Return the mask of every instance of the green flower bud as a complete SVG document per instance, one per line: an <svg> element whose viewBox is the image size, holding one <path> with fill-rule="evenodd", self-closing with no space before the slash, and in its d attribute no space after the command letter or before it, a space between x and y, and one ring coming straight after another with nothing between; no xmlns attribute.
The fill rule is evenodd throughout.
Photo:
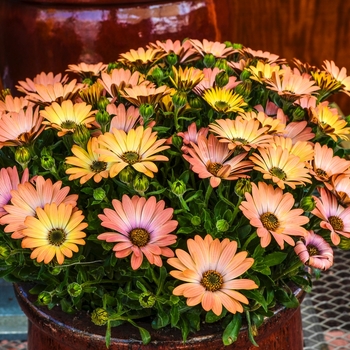
<svg viewBox="0 0 350 350"><path fill-rule="evenodd" d="M118 176L120 181L126 184L128 184L132 183L133 180L136 173L135 169L131 166L130 165L126 167L120 172L119 172Z"/></svg>
<svg viewBox="0 0 350 350"><path fill-rule="evenodd" d="M90 132L87 127L83 124L79 125L77 125L74 131L72 136L74 143L75 143L84 149L86 149L86 146L90 138Z"/></svg>
<svg viewBox="0 0 350 350"><path fill-rule="evenodd" d="M226 220L222 219L221 219L216 222L216 229L220 232L225 232L229 229L230 225L229 224Z"/></svg>
<svg viewBox="0 0 350 350"><path fill-rule="evenodd" d="M182 196L186 191L186 184L181 180L177 180L171 184L171 189L172 193L173 193L177 196Z"/></svg>
<svg viewBox="0 0 350 350"><path fill-rule="evenodd" d="M140 295L139 300L140 305L144 308L152 308L154 305L156 301L156 297L153 293L149 292L145 292Z"/></svg>
<svg viewBox="0 0 350 350"><path fill-rule="evenodd" d="M245 79L244 81L235 87L234 91L242 96L246 98L247 97L250 95L252 88L252 81L249 79Z"/></svg>
<svg viewBox="0 0 350 350"><path fill-rule="evenodd" d="M178 149L182 149L181 148L183 144L183 139L179 136L175 134L172 137L172 145Z"/></svg>
<svg viewBox="0 0 350 350"><path fill-rule="evenodd" d="M107 324L109 318L108 311L102 308L98 308L94 310L91 315L91 320L95 325L102 326L106 324Z"/></svg>
<svg viewBox="0 0 350 350"><path fill-rule="evenodd" d="M215 78L215 82L218 87L223 87L228 84L229 80L229 77L226 71L222 71L218 73Z"/></svg>
<svg viewBox="0 0 350 350"><path fill-rule="evenodd" d="M105 111L99 111L98 113L97 111L95 118L97 122L98 123L102 126L103 126L107 125L110 121L110 115Z"/></svg>
<svg viewBox="0 0 350 350"><path fill-rule="evenodd" d="M251 181L249 179L241 178L242 179L238 179L234 189L235 193L240 197L244 197L245 193L251 193L252 189Z"/></svg>
<svg viewBox="0 0 350 350"><path fill-rule="evenodd" d="M219 67L217 68L224 70L226 73L229 67L227 63L227 60L223 58L221 58L219 59L215 62L215 67Z"/></svg>
<svg viewBox="0 0 350 350"><path fill-rule="evenodd" d="M49 272L50 274L55 276L60 274L62 270L61 268L57 267L53 267L49 269Z"/></svg>
<svg viewBox="0 0 350 350"><path fill-rule="evenodd" d="M315 199L311 196L305 196L307 197L303 197L300 202L300 206L304 211L309 212L315 209L316 205L316 203Z"/></svg>
<svg viewBox="0 0 350 350"><path fill-rule="evenodd" d="M148 120L153 116L154 112L154 108L151 104L145 103L140 105L139 112L143 119Z"/></svg>
<svg viewBox="0 0 350 350"><path fill-rule="evenodd" d="M304 109L300 106L296 107L298 108L295 108L292 114L292 118L293 122L300 121L306 120L305 119L306 113Z"/></svg>
<svg viewBox="0 0 350 350"><path fill-rule="evenodd" d="M214 55L212 54L206 54L203 59L203 63L206 68L210 68L214 67L216 60Z"/></svg>
<svg viewBox="0 0 350 350"><path fill-rule="evenodd" d="M147 176L141 173L138 173L135 177L133 181L133 186L134 190L138 192L139 194L143 195L145 191L149 188L149 180Z"/></svg>
<svg viewBox="0 0 350 350"><path fill-rule="evenodd" d="M152 73L152 77L157 80L162 80L164 76L164 73L162 69L158 67L157 67L153 69L151 75Z"/></svg>
<svg viewBox="0 0 350 350"><path fill-rule="evenodd" d="M83 79L83 84L85 84L89 86L93 85L94 84L94 80L91 78L87 78L89 77Z"/></svg>
<svg viewBox="0 0 350 350"><path fill-rule="evenodd" d="M47 305L51 303L52 302L52 298L51 293L50 293L46 291L42 291L38 296L37 300L40 305Z"/></svg>
<svg viewBox="0 0 350 350"><path fill-rule="evenodd" d="M77 297L81 294L83 290L81 285L75 282L71 283L67 286L67 288L68 294L73 297Z"/></svg>
<svg viewBox="0 0 350 350"><path fill-rule="evenodd" d="M251 74L251 72L245 69L241 72L240 76L240 80L242 81L246 81L245 80L250 78Z"/></svg>
<svg viewBox="0 0 350 350"><path fill-rule="evenodd" d="M106 197L106 193L104 189L100 187L95 189L94 188L93 194L93 198L97 201L101 201Z"/></svg>
<svg viewBox="0 0 350 350"><path fill-rule="evenodd" d="M186 105L187 101L187 95L186 93L181 91L178 91L173 95L172 100L175 107L180 108Z"/></svg>
<svg viewBox="0 0 350 350"><path fill-rule="evenodd" d="M119 67L119 63L117 62L112 62L108 64L107 69L107 73L109 73L113 70L118 68Z"/></svg>
<svg viewBox="0 0 350 350"><path fill-rule="evenodd" d="M168 54L166 58L168 63L171 65L176 65L178 61L178 58L176 54L175 53L172 53Z"/></svg>
<svg viewBox="0 0 350 350"><path fill-rule="evenodd" d="M31 155L29 150L25 147L17 147L15 153L15 158L16 162L20 164L23 168L26 168L31 159Z"/></svg>
<svg viewBox="0 0 350 350"><path fill-rule="evenodd" d="M48 155L41 157L41 166L46 170L55 170L55 161L53 157Z"/></svg>
<svg viewBox="0 0 350 350"><path fill-rule="evenodd" d="M194 226L199 226L201 223L201 218L198 216L193 216L191 219L191 224Z"/></svg>
<svg viewBox="0 0 350 350"><path fill-rule="evenodd" d="M10 255L11 251L9 247L4 245L1 245L0 248L0 260L6 260Z"/></svg>
<svg viewBox="0 0 350 350"><path fill-rule="evenodd" d="M199 96L196 96L188 98L188 102L191 108L197 109L201 109L203 105L202 99Z"/></svg>
<svg viewBox="0 0 350 350"><path fill-rule="evenodd" d="M234 49L239 50L243 48L243 45L238 43L234 43L231 45Z"/></svg>
<svg viewBox="0 0 350 350"><path fill-rule="evenodd" d="M107 241L102 241L102 244L101 245L104 250L109 251L113 249L114 245L114 243L106 242Z"/></svg>
<svg viewBox="0 0 350 350"><path fill-rule="evenodd" d="M103 96L102 95L97 103L98 108L101 112L102 111L106 110L107 105L110 103L107 97Z"/></svg>

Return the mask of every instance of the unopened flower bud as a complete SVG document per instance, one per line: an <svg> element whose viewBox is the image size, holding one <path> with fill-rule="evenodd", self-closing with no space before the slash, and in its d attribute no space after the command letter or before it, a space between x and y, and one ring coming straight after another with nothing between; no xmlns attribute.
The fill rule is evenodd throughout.
<svg viewBox="0 0 350 350"><path fill-rule="evenodd" d="M168 54L166 58L168 63L171 65L176 65L178 61L178 58L176 54L175 53L172 53Z"/></svg>
<svg viewBox="0 0 350 350"><path fill-rule="evenodd" d="M83 290L81 285L75 282L71 283L67 286L67 288L68 294L73 297L77 297L81 294Z"/></svg>
<svg viewBox="0 0 350 350"><path fill-rule="evenodd" d="M239 43L234 43L231 45L234 49L239 50L243 48L243 45Z"/></svg>
<svg viewBox="0 0 350 350"><path fill-rule="evenodd" d="M199 226L201 223L201 218L198 216L193 216L191 219L191 224L194 226Z"/></svg>
<svg viewBox="0 0 350 350"><path fill-rule="evenodd" d="M89 86L93 85L94 84L94 80L88 77L83 79L83 84L85 84Z"/></svg>
<svg viewBox="0 0 350 350"><path fill-rule="evenodd" d="M107 97L103 96L102 95L97 103L98 108L101 112L102 111L106 110L107 105L110 103Z"/></svg>
<svg viewBox="0 0 350 350"><path fill-rule="evenodd" d="M243 81L250 78L251 74L251 72L245 69L241 72L240 76L240 80Z"/></svg>
<svg viewBox="0 0 350 350"><path fill-rule="evenodd" d="M100 126L104 126L108 124L110 121L110 116L108 112L104 111L100 111L96 113L95 118L98 124L99 122Z"/></svg>
<svg viewBox="0 0 350 350"><path fill-rule="evenodd" d="M10 256L10 252L11 252L8 246L2 245L0 247L0 260L5 260Z"/></svg>
<svg viewBox="0 0 350 350"><path fill-rule="evenodd" d="M220 232L225 232L229 229L230 225L229 224L226 220L222 219L221 219L216 222L216 229Z"/></svg>
<svg viewBox="0 0 350 350"><path fill-rule="evenodd" d="M16 162L20 164L23 168L26 168L31 159L31 155L29 150L25 147L17 147L15 153L15 158Z"/></svg>
<svg viewBox="0 0 350 350"><path fill-rule="evenodd" d="M188 98L188 102L191 108L198 109L202 108L203 104L202 100L199 96L196 96Z"/></svg>
<svg viewBox="0 0 350 350"><path fill-rule="evenodd" d="M109 318L108 311L102 308L98 308L94 310L91 315L91 320L95 325L102 326L106 324L107 324Z"/></svg>
<svg viewBox="0 0 350 350"><path fill-rule="evenodd" d="M235 193L240 197L244 197L245 193L251 193L252 189L251 181L249 179L241 178L239 179L238 179L234 189Z"/></svg>
<svg viewBox="0 0 350 350"><path fill-rule="evenodd" d="M49 272L50 274L55 276L60 274L62 270L60 267L53 267L49 269Z"/></svg>
<svg viewBox="0 0 350 350"><path fill-rule="evenodd" d="M119 172L118 176L120 181L126 184L128 184L132 183L133 180L136 173L136 172L132 166L128 166L123 169L123 170Z"/></svg>
<svg viewBox="0 0 350 350"><path fill-rule="evenodd" d="M42 305L47 305L51 303L52 301L52 297L50 293L46 291L44 291L39 294L37 299L39 304Z"/></svg>
<svg viewBox="0 0 350 350"><path fill-rule="evenodd" d="M250 79L246 79L241 83L236 86L234 90L237 93L246 98L247 97L250 95L252 88L252 82Z"/></svg>
<svg viewBox="0 0 350 350"><path fill-rule="evenodd" d="M228 69L229 68L227 62L227 60L223 58L218 59L215 63L215 67L219 67L217 68L224 70L226 73Z"/></svg>
<svg viewBox="0 0 350 350"><path fill-rule="evenodd" d="M153 69L151 74L154 79L158 80L158 81L163 79L164 75L164 74L163 70L160 67L156 67Z"/></svg>
<svg viewBox="0 0 350 350"><path fill-rule="evenodd" d="M186 93L181 91L177 91L172 97L172 100L175 107L180 108L186 105L187 101L187 95Z"/></svg>
<svg viewBox="0 0 350 350"><path fill-rule="evenodd" d="M46 170L50 170L50 171L55 169L55 161L53 157L48 155L46 155L41 157L41 166Z"/></svg>
<svg viewBox="0 0 350 350"><path fill-rule="evenodd" d="M229 80L229 77L226 71L222 71L218 73L215 78L215 82L218 87L223 87L228 84Z"/></svg>
<svg viewBox="0 0 350 350"><path fill-rule="evenodd" d="M152 308L154 305L156 301L156 298L154 294L150 292L145 292L140 295L139 300L140 305L144 308Z"/></svg>
<svg viewBox="0 0 350 350"><path fill-rule="evenodd" d="M93 198L97 201L101 201L106 197L106 193L104 189L100 187L95 189L94 188L93 194Z"/></svg>
<svg viewBox="0 0 350 350"><path fill-rule="evenodd" d="M107 73L109 73L113 70L118 68L120 64L121 63L115 62L110 62L107 67Z"/></svg>
<svg viewBox="0 0 350 350"><path fill-rule="evenodd" d="M303 197L300 202L300 206L304 211L309 212L315 209L316 205L316 203L315 199L311 196L305 196L307 197Z"/></svg>
<svg viewBox="0 0 350 350"><path fill-rule="evenodd" d="M175 134L172 137L172 145L178 149L182 149L181 148L183 144L183 139L179 136Z"/></svg>
<svg viewBox="0 0 350 350"><path fill-rule="evenodd" d="M77 125L74 131L72 136L74 143L75 143L84 149L86 149L86 146L91 136L89 131L87 127L83 124L79 125Z"/></svg>
<svg viewBox="0 0 350 350"><path fill-rule="evenodd" d="M206 68L210 68L214 67L216 60L214 55L212 54L206 54L203 59L203 63Z"/></svg>
<svg viewBox="0 0 350 350"><path fill-rule="evenodd" d="M138 173L135 177L133 181L133 186L134 190L138 192L139 194L143 195L145 191L149 188L149 182L148 177L141 173Z"/></svg>
<svg viewBox="0 0 350 350"><path fill-rule="evenodd" d="M181 180L177 180L171 184L171 189L172 193L176 195L177 196L182 196L186 191L186 184Z"/></svg>
<svg viewBox="0 0 350 350"><path fill-rule="evenodd" d="M301 121L305 120L306 113L304 109L300 106L299 106L293 111L292 116L292 122Z"/></svg>
<svg viewBox="0 0 350 350"><path fill-rule="evenodd" d="M145 103L140 105L139 112L142 118L146 120L148 120L153 116L154 112L154 108L151 104Z"/></svg>

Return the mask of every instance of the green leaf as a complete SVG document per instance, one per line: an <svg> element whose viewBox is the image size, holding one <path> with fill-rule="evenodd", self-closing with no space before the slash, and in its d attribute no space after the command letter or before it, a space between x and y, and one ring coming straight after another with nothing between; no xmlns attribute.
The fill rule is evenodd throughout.
<svg viewBox="0 0 350 350"><path fill-rule="evenodd" d="M144 328L140 327L138 327L142 340L144 345L148 344L151 340L151 336L149 332Z"/></svg>
<svg viewBox="0 0 350 350"><path fill-rule="evenodd" d="M254 346L258 347L258 345L255 340L254 337L255 332L256 334L256 326L251 324L250 312L248 311L246 311L246 316L248 324L248 337L251 342Z"/></svg>
<svg viewBox="0 0 350 350"><path fill-rule="evenodd" d="M172 327L175 327L179 321L180 319L180 314L179 309L177 305L173 305L170 312L171 324Z"/></svg>
<svg viewBox="0 0 350 350"><path fill-rule="evenodd" d="M240 292L250 299L254 300L260 304L266 312L269 304L267 302L261 293L257 290L245 290Z"/></svg>
<svg viewBox="0 0 350 350"><path fill-rule="evenodd" d="M212 323L216 322L226 316L227 312L227 310L225 309L223 309L223 312L218 316L214 314L211 310L206 314L205 321L207 323Z"/></svg>
<svg viewBox="0 0 350 350"><path fill-rule="evenodd" d="M224 345L230 345L236 341L238 337L239 332L241 328L242 323L242 319L241 314L238 313L234 314L231 321L224 330L222 338Z"/></svg>
<svg viewBox="0 0 350 350"><path fill-rule="evenodd" d="M275 293L277 301L283 305L288 308L294 308L299 306L299 302L295 295L292 293L288 294L285 290L280 289Z"/></svg>
<svg viewBox="0 0 350 350"><path fill-rule="evenodd" d="M195 231L195 228L191 227L181 227L178 231L177 229L177 234L181 234L179 233L186 234L190 234Z"/></svg>
<svg viewBox="0 0 350 350"><path fill-rule="evenodd" d="M280 264L284 261L287 256L287 253L279 252L274 252L270 254L269 254L264 257L264 264L265 264L270 267L273 266L279 265Z"/></svg>

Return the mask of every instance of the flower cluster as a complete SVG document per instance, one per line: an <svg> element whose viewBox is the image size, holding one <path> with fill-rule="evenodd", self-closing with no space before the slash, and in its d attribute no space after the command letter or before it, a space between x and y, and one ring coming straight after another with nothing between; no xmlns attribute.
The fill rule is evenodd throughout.
<svg viewBox="0 0 350 350"><path fill-rule="evenodd" d="M349 139L350 129L346 119L328 98L339 92L350 95L350 78L331 61L318 68L294 59L291 63L270 52L257 51L237 44L188 39L184 41L159 41L121 55L117 62L69 65L66 74L40 73L35 78L17 82L18 98L5 89L0 94L0 276L12 282L33 282L32 292L38 294L38 302L51 308L59 304L64 311L89 310L94 323L111 327L127 322L139 327L144 344L150 341L149 332L137 325L136 319L147 318L155 329L174 327L181 329L184 340L204 323L223 322L223 344L229 344L237 335L241 318L247 319L250 338L277 303L291 307L299 305L293 293L293 284L310 291L312 275L333 266L333 247L350 249L350 163L343 142Z"/></svg>

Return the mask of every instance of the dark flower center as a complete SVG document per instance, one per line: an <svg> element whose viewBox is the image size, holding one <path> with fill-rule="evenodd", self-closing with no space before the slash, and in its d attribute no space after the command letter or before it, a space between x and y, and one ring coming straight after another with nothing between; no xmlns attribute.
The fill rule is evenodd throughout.
<svg viewBox="0 0 350 350"><path fill-rule="evenodd" d="M147 245L147 244L150 240L150 236L149 232L144 229L140 228L135 228L137 229L134 229L130 232L129 237L132 244L139 247L143 247Z"/></svg>
<svg viewBox="0 0 350 350"><path fill-rule="evenodd" d="M61 246L66 240L66 234L64 230L59 228L57 228L49 231L48 236L48 240L51 245L57 246Z"/></svg>
<svg viewBox="0 0 350 350"><path fill-rule="evenodd" d="M319 255L319 251L318 248L312 245L308 245L307 248L309 255L312 256Z"/></svg>
<svg viewBox="0 0 350 350"><path fill-rule="evenodd" d="M222 275L218 272L214 270L207 270L203 275L202 279L200 283L204 286L206 290L213 292L217 291L217 290L221 289L221 288L223 284L223 279Z"/></svg>
<svg viewBox="0 0 350 350"><path fill-rule="evenodd" d="M121 159L127 163L131 165L132 165L139 161L140 159L140 157L138 153L129 151L122 154Z"/></svg>
<svg viewBox="0 0 350 350"><path fill-rule="evenodd" d="M328 219L334 230L342 230L344 229L344 225L343 220L336 216L330 216Z"/></svg>
<svg viewBox="0 0 350 350"><path fill-rule="evenodd" d="M270 169L270 174L276 177L277 177L282 180L285 180L286 178L287 177L285 172L281 169L277 167L274 167Z"/></svg>
<svg viewBox="0 0 350 350"><path fill-rule="evenodd" d="M327 173L327 172L319 168L317 168L315 172L317 176L321 178L326 179L328 178Z"/></svg>
<svg viewBox="0 0 350 350"><path fill-rule="evenodd" d="M214 104L217 110L222 111L224 111L228 109L229 108L229 104L227 102L223 101L216 101Z"/></svg>
<svg viewBox="0 0 350 350"><path fill-rule="evenodd" d="M71 120L67 120L61 123L61 128L64 129L75 129L76 125L77 124L73 121Z"/></svg>
<svg viewBox="0 0 350 350"><path fill-rule="evenodd" d="M107 163L102 161L93 161L91 165L90 166L91 171L98 173L102 171L106 170L107 166Z"/></svg>
<svg viewBox="0 0 350 350"><path fill-rule="evenodd" d="M269 212L266 212L260 216L260 219L264 227L268 230L270 230L275 231L279 226L279 222L277 217L273 214Z"/></svg>
<svg viewBox="0 0 350 350"><path fill-rule="evenodd" d="M207 166L207 170L212 174L216 176L219 171L223 166L222 164L218 163L211 163Z"/></svg>

